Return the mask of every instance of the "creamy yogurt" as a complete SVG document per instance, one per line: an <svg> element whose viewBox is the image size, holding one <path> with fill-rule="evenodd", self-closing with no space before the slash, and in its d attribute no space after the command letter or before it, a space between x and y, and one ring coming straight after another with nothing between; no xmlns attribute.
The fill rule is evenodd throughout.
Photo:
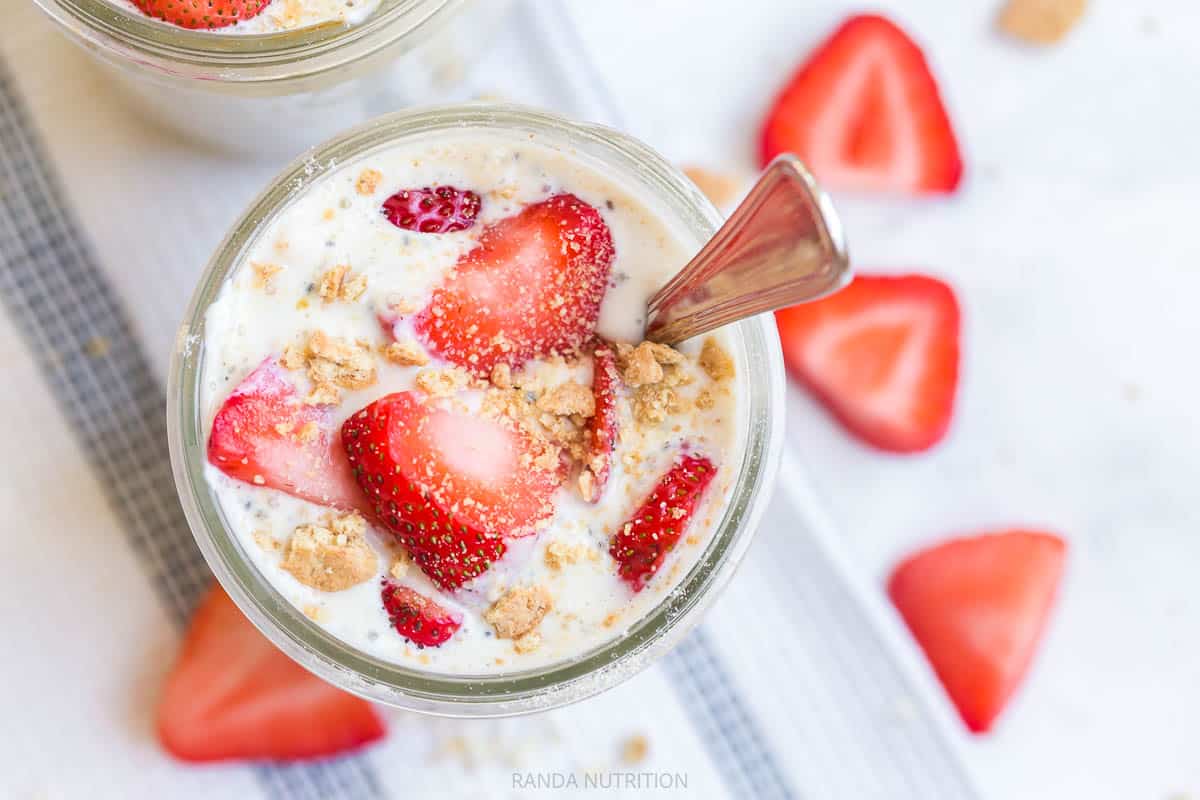
<svg viewBox="0 0 1200 800"><path fill-rule="evenodd" d="M399 549L387 530L369 524L366 539L379 556L377 574L350 588L329 593L302 583L279 566L295 528L327 518L330 510L272 489L235 480L209 464L205 475L229 527L253 562L283 596L329 632L354 647L388 661L443 674L493 674L536 667L575 657L618 636L658 605L701 556L724 509L739 466L745 433L739 413L745 370L735 363L734 376L714 379L700 362L701 342L687 342L679 349L686 357L674 388L678 409L659 424L638 420L627 397L621 400L621 429L609 484L597 505L585 502L570 478L553 495L554 515L538 535L510 541L505 557L475 581L455 592L441 591L412 563L398 581L463 616L461 628L440 647L418 648L392 629L379 592ZM231 391L257 366L312 331L371 344L374 354L388 340L377 314L389 307L421 308L458 258L472 249L485 226L552 195L569 191L599 211L611 232L616 252L596 332L613 342L640 343L646 299L690 258L697 246L632 189L615 182L582 157L544 145L535 136L465 133L405 141L341 166L304 189L259 235L206 314L201 399L208 426ZM648 495L685 445L714 462L718 471L687 531L646 587L636 594L618 575L609 540ZM398 189L440 185L473 189L483 199L478 223L464 232L430 235L398 229L379 212L382 201ZM554 602L537 629L541 644L528 650L500 637L485 617L488 608L513 587L544 587ZM378 381L364 389L343 392L335 411L337 423L386 393L413 389L421 371L440 368L436 358L424 367L397 366L377 356ZM591 358L532 361L519 375L531 397L571 379L590 385ZM367 290L353 302L323 302L317 294L322 276L340 264L366 279ZM727 355L739 352L728 334L719 333L707 346ZM303 372L292 374L302 395L308 388Z"/></svg>

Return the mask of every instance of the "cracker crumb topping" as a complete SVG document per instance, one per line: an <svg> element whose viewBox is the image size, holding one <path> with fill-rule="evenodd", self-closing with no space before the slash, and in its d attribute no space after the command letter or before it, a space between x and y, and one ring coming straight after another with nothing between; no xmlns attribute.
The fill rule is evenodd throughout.
<svg viewBox="0 0 1200 800"><path fill-rule="evenodd" d="M403 341L397 341L387 344L383 349L383 354L388 361L399 366L423 366L429 363L429 357L421 346L415 340L407 339Z"/></svg>
<svg viewBox="0 0 1200 800"><path fill-rule="evenodd" d="M736 373L734 362L732 358L714 337L709 336L704 340L698 362L707 375L715 382L719 382L733 378Z"/></svg>
<svg viewBox="0 0 1200 800"><path fill-rule="evenodd" d="M396 553L389 567L389 574L394 578L398 580L403 578L407 573L411 562L411 558L406 551L401 550Z"/></svg>
<svg viewBox="0 0 1200 800"><path fill-rule="evenodd" d="M355 183L355 190L359 195L368 196L375 192L382 178L382 174L377 170L369 168L363 170L359 175Z"/></svg>
<svg viewBox="0 0 1200 800"><path fill-rule="evenodd" d="M595 412L595 402L592 390L575 381L571 380L560 384L544 394L537 400L536 405L539 410L558 416L568 416L577 415L584 418L593 416Z"/></svg>
<svg viewBox="0 0 1200 800"><path fill-rule="evenodd" d="M341 591L364 582L375 575L378 567L378 557L364 537L366 524L364 518L356 513L329 518L322 524L305 524L297 527L287 545L281 567L303 584L322 591Z"/></svg>
<svg viewBox="0 0 1200 800"><path fill-rule="evenodd" d="M318 330L309 337L305 354L307 361L307 372L314 385L314 389L304 401L310 404L335 404L341 401L337 387L353 390L369 387L377 380L376 368L371 356L370 347L362 342L351 342L344 339L330 336ZM285 351L285 357L290 361L294 360L294 356Z"/></svg>
<svg viewBox="0 0 1200 800"><path fill-rule="evenodd" d="M622 376L626 385L632 388L661 382L664 377L663 367L680 364L684 359L682 354L668 346L648 341L644 341L635 347L624 343L618 343L617 348L618 362L622 369Z"/></svg>
<svg viewBox="0 0 1200 800"><path fill-rule="evenodd" d="M575 564L589 555L589 548L583 545L569 545L559 541L552 541L547 546L544 552L544 562L548 568L556 571L562 569L564 565Z"/></svg>
<svg viewBox="0 0 1200 800"><path fill-rule="evenodd" d="M1086 10L1087 0L1010 0L998 16L997 25L1005 33L1033 44L1044 45L1054 44L1063 38L1078 22Z"/></svg>
<svg viewBox="0 0 1200 800"><path fill-rule="evenodd" d="M471 374L458 367L451 367L442 369L426 369L418 373L415 379L415 384L420 390L433 397L446 397L454 395L460 390L470 385L471 381Z"/></svg>
<svg viewBox="0 0 1200 800"><path fill-rule="evenodd" d="M275 287L273 282L276 275L284 269L283 266L277 264L260 262L251 262L252 276L252 287L256 289L260 289L269 294L274 293Z"/></svg>
<svg viewBox="0 0 1200 800"><path fill-rule="evenodd" d="M252 535L255 542L262 550L269 552L274 552L280 550L282 546L280 542L274 537L270 531L262 529L256 529Z"/></svg>
<svg viewBox="0 0 1200 800"><path fill-rule="evenodd" d="M694 401L695 405L698 409L703 411L712 409L715 404L715 399L709 390L701 390L697 395Z"/></svg>
<svg viewBox="0 0 1200 800"><path fill-rule="evenodd" d="M507 389L512 387L512 372L510 366L504 363L497 363L493 368L490 375L490 381L497 389Z"/></svg>
<svg viewBox="0 0 1200 800"><path fill-rule="evenodd" d="M677 394L673 388L662 383L639 386L635 391L631 402L631 406L634 418L638 423L648 425L663 423L668 416L680 412L682 408Z"/></svg>
<svg viewBox="0 0 1200 800"><path fill-rule="evenodd" d="M362 273L354 274L348 265L338 265L326 271L321 277L318 287L318 293L326 303L338 300L346 302L353 302L361 298L366 291L368 283L366 275Z"/></svg>
<svg viewBox="0 0 1200 800"><path fill-rule="evenodd" d="M542 642L542 634L535 630L515 639L513 643L515 651L522 654L532 652L539 648Z"/></svg>
<svg viewBox="0 0 1200 800"><path fill-rule="evenodd" d="M485 620L493 626L499 638L519 639L534 630L553 607L553 597L543 585L528 587L519 587L511 589L488 609L483 615Z"/></svg>

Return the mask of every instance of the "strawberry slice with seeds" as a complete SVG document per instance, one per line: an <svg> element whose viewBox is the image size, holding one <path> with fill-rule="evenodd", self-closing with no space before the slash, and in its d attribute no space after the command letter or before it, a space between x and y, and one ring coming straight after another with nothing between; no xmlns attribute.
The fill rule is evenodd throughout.
<svg viewBox="0 0 1200 800"><path fill-rule="evenodd" d="M302 404L293 385L273 355L264 361L233 390L214 418L207 449L208 460L224 473L238 480L275 489L323 505L349 510L366 506L365 499L356 485L338 439L338 432L329 407Z"/></svg>
<svg viewBox="0 0 1200 800"><path fill-rule="evenodd" d="M553 510L549 499L562 480L556 454L547 459L530 437L506 418L485 416L413 391L387 395L350 416L342 426L342 441L356 480L368 497L379 519L399 540L423 571L442 589L456 589L487 571L506 552L505 537L529 535Z"/></svg>
<svg viewBox="0 0 1200 800"><path fill-rule="evenodd" d="M1042 636L1060 583L1065 561L1066 545L1060 537L1041 532L1016 530L952 540L912 555L897 567L888 582L888 593L971 732L987 732L1025 675Z"/></svg>
<svg viewBox="0 0 1200 800"><path fill-rule="evenodd" d="M612 459L617 440L619 422L618 418L617 395L621 385L621 379L613 350L607 344L602 344L594 351L592 387L595 405L595 413L588 421L585 440L588 448L586 468L592 475L591 496L585 499L593 503L597 502L602 494L610 475Z"/></svg>
<svg viewBox="0 0 1200 800"><path fill-rule="evenodd" d="M516 215L491 224L481 234L477 246L460 259L455 269L434 291L430 303L414 319L415 328L431 353L484 377L500 362L515 369L531 358L575 352L592 337L615 251L611 234L599 211L571 194L559 194L529 206Z"/></svg>
<svg viewBox="0 0 1200 800"><path fill-rule="evenodd" d="M819 398L846 427L874 447L893 452L914 452L930 448L944 436L952 417L958 377L960 312L953 290L942 281L919 275L884 277L858 275L850 285L828 298L775 312L786 364L794 376Z"/></svg>
<svg viewBox="0 0 1200 800"><path fill-rule="evenodd" d="M133 0L134 4L146 15L183 28L192 29L214 29L226 27L258 16L267 6L270 0Z"/></svg>
<svg viewBox="0 0 1200 800"><path fill-rule="evenodd" d="M423 233L449 233L469 229L474 225L481 209L481 199L475 192L448 186L439 186L416 189L402 189L386 199L381 208L382 213L392 224L402 229Z"/></svg>
<svg viewBox="0 0 1200 800"><path fill-rule="evenodd" d="M439 604L410 588L384 579L382 593L383 605L395 630L419 647L437 647L453 636L462 624L462 615L448 611Z"/></svg>
<svg viewBox="0 0 1200 800"><path fill-rule="evenodd" d="M213 586L194 614L177 661L167 679L157 710L157 735L164 748L181 760L202 762L237 759L304 759L324 757L352 750L385 736L384 724L369 703L328 684L300 666L272 644L251 624L218 585Z"/></svg>
<svg viewBox="0 0 1200 800"><path fill-rule="evenodd" d="M715 475L715 468L708 458L684 453L662 477L650 495L629 521L614 535L609 552L619 565L619 574L637 592L643 588L662 565L667 555L688 527L701 497Z"/></svg>
<svg viewBox="0 0 1200 800"><path fill-rule="evenodd" d="M958 144L933 76L919 47L895 24L880 16L866 15L849 18L795 73L768 115L762 136L761 152L764 165L781 152L795 152L830 188L915 193L951 192L957 187L963 170Z"/></svg>

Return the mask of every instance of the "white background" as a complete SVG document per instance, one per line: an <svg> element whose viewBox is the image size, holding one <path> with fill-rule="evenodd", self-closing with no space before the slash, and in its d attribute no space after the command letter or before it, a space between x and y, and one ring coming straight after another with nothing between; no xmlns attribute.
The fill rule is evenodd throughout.
<svg viewBox="0 0 1200 800"><path fill-rule="evenodd" d="M876 454L847 437L811 403L798 398L789 421L807 466L864 569L882 578L897 556L935 537L1017 524L1047 527L1070 539L1069 576L1048 637L1028 682L992 735L970 742L969 761L988 794L1004 798L1165 798L1176 792L1200 796L1200 344L1200 21L1200 5L1191 0L1140 2L1095 1L1079 27L1061 45L1041 51L1011 43L993 32L994 1L909 0L876 3L921 42L936 71L964 152L965 180L955 196L933 201L838 196L856 268L864 272L925 271L944 277L958 289L964 312L963 378L956 418L947 442L930 455L904 458ZM613 0L603 3L572 2L591 49L633 131L677 160L724 168L751 168L763 111L792 68L855 4L836 2Z"/></svg>

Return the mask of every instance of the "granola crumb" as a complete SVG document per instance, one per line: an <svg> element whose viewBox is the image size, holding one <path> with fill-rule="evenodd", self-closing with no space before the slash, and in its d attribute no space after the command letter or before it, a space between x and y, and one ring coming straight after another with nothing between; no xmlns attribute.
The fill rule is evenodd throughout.
<svg viewBox="0 0 1200 800"><path fill-rule="evenodd" d="M512 387L512 374L510 366L504 363L498 363L493 368L490 375L490 381L497 389L507 389Z"/></svg>
<svg viewBox="0 0 1200 800"><path fill-rule="evenodd" d="M355 183L355 188L357 193L364 196L369 196L375 192L382 178L382 174L377 170L368 168L363 170L359 175Z"/></svg>
<svg viewBox="0 0 1200 800"><path fill-rule="evenodd" d="M739 182L733 177L723 173L696 166L683 167L685 174L717 208L724 208L730 205L737 195L739 188Z"/></svg>
<svg viewBox="0 0 1200 800"><path fill-rule="evenodd" d="M429 395L435 397L451 396L461 389L470 384L470 376L466 371L456 367L441 369L425 369L418 373L415 380L416 387Z"/></svg>
<svg viewBox="0 0 1200 800"><path fill-rule="evenodd" d="M297 527L288 543L280 566L303 584L322 591L340 591L362 583L375 575L378 565L377 555L364 537L365 519L355 512L326 520L323 524L305 524Z"/></svg>
<svg viewBox="0 0 1200 800"><path fill-rule="evenodd" d="M254 530L252 535L256 545L265 551L270 552L274 552L280 550L282 546L280 542L272 535L270 531L262 529Z"/></svg>
<svg viewBox="0 0 1200 800"><path fill-rule="evenodd" d="M1031 44L1046 45L1057 43L1075 26L1086 10L1087 0L1009 0L1001 12L997 20L998 27L1006 33Z"/></svg>
<svg viewBox="0 0 1200 800"><path fill-rule="evenodd" d="M576 564L583 558L590 556L590 549L581 545L568 545L558 541L551 541L544 551L544 561L547 567L553 570L560 570L565 564Z"/></svg>
<svg viewBox="0 0 1200 800"><path fill-rule="evenodd" d="M582 417L592 417L595 413L595 404L593 391L575 381L571 380L563 383L541 396L535 404L538 409L557 416L565 416L578 415Z"/></svg>
<svg viewBox="0 0 1200 800"><path fill-rule="evenodd" d="M659 424L665 421L669 415L677 413L681 410L678 396L672 388L661 383L640 386L634 393L631 404L634 419L639 423L645 425Z"/></svg>
<svg viewBox="0 0 1200 800"><path fill-rule="evenodd" d="M309 337L307 348L307 360L308 374L315 387L306 402L316 404L340 402L340 396L335 387L353 390L365 388L376 381L376 369L372 360L369 347L359 342L350 342L341 338L331 337L318 330Z"/></svg>
<svg viewBox="0 0 1200 800"><path fill-rule="evenodd" d="M253 288L262 290L269 294L273 293L275 289L273 281L275 276L284 269L282 266L277 264L260 262L251 262L251 268L253 272L252 285Z"/></svg>
<svg viewBox="0 0 1200 800"><path fill-rule="evenodd" d="M366 275L362 273L353 273L348 265L338 265L324 272L318 283L318 292L322 299L327 303L339 300L346 302L354 302L363 296L367 289L368 281Z"/></svg>
<svg viewBox="0 0 1200 800"><path fill-rule="evenodd" d="M621 760L625 763L631 765L641 763L647 757L649 750L649 743L647 737L641 734L636 734L624 741L621 748Z"/></svg>
<svg viewBox="0 0 1200 800"><path fill-rule="evenodd" d="M539 585L531 587L519 587L510 590L484 613L484 619L493 626L499 638L517 639L534 630L553 607L553 597L545 587Z"/></svg>
<svg viewBox="0 0 1200 800"><path fill-rule="evenodd" d="M423 366L429 363L429 357L415 340L408 339L402 342L398 341L387 344L383 349L383 354L388 361L399 366Z"/></svg>
<svg viewBox="0 0 1200 800"><path fill-rule="evenodd" d="M538 649L542 642L542 636L540 632L533 630L515 639L513 643L515 651L522 654L532 652Z"/></svg>
<svg viewBox="0 0 1200 800"><path fill-rule="evenodd" d="M98 335L90 338L85 345L85 350L90 357L95 358L102 358L110 352L111 347L110 342L107 337Z"/></svg>
<svg viewBox="0 0 1200 800"><path fill-rule="evenodd" d="M702 410L709 410L713 408L715 404L715 400L711 392L707 390L702 390L697 395L694 402L697 409Z"/></svg>
<svg viewBox="0 0 1200 800"><path fill-rule="evenodd" d="M734 377L736 373L734 362L732 358L714 337L709 336L705 338L698 361L700 366L714 382L720 382Z"/></svg>

